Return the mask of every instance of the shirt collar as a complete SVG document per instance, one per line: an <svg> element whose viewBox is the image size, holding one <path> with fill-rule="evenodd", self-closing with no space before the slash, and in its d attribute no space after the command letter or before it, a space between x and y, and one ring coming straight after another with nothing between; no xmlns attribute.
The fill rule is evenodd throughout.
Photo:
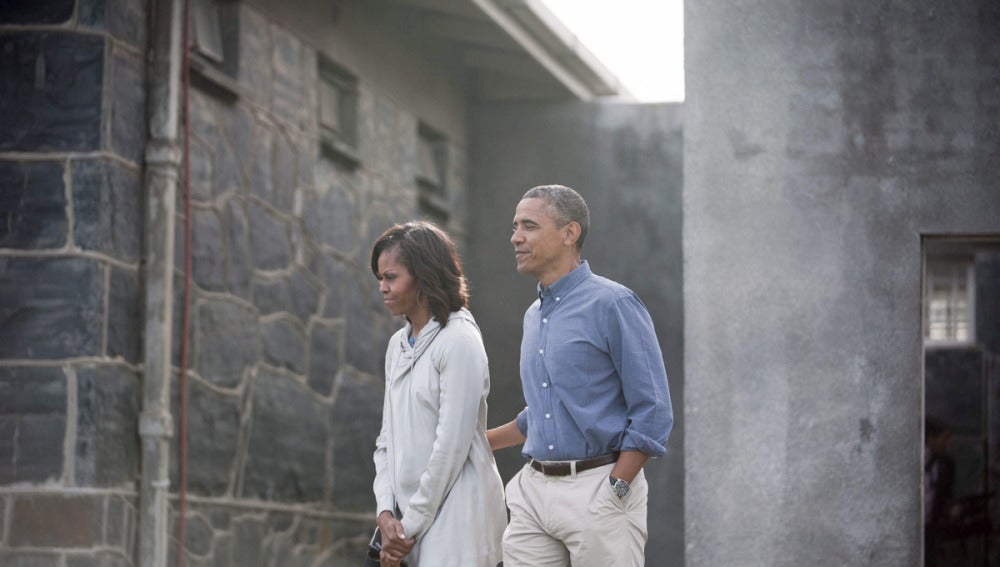
<svg viewBox="0 0 1000 567"><path fill-rule="evenodd" d="M587 278L591 276L592 273L587 260L583 260L578 267L556 281L547 288L544 288L540 282L537 285L537 291L539 299L544 301L546 296L554 296L559 297L563 296Z"/></svg>

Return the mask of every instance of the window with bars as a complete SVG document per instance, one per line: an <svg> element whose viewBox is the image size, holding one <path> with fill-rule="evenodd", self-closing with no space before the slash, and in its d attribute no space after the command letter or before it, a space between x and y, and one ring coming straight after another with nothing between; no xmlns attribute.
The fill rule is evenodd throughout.
<svg viewBox="0 0 1000 567"><path fill-rule="evenodd" d="M200 85L226 97L234 98L239 96L240 90L236 80L238 76L238 52L239 30L238 3L224 0L192 0L190 7L189 20L191 67L194 79L201 81Z"/></svg>
<svg viewBox="0 0 1000 567"><path fill-rule="evenodd" d="M332 61L322 56L318 59L318 117L320 129L320 140L324 150L340 161L353 166L358 164L357 149L358 81L356 76Z"/></svg>
<svg viewBox="0 0 1000 567"><path fill-rule="evenodd" d="M418 125L417 165L416 180L419 193L419 206L421 216L445 227L450 217L450 205L447 182L448 154L447 140L443 135L425 124Z"/></svg>
<svg viewBox="0 0 1000 567"><path fill-rule="evenodd" d="M929 257L927 261L925 286L924 313L925 343L946 345L950 344L961 345L974 343L974 292L975 288L974 261L972 257L948 256L950 257Z"/></svg>

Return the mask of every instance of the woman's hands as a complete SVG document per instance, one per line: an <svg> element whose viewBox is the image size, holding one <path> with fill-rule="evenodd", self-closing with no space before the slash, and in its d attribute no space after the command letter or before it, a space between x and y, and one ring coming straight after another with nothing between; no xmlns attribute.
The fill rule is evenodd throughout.
<svg viewBox="0 0 1000 567"><path fill-rule="evenodd" d="M380 555L380 566L385 567L399 567L403 558L409 554L415 544L415 538L406 539L402 525L389 510L381 512L376 520L381 532L382 542L382 551Z"/></svg>

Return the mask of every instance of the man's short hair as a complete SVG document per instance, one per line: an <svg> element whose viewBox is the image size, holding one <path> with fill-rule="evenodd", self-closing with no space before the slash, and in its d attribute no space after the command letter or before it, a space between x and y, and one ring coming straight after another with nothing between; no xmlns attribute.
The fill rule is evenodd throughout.
<svg viewBox="0 0 1000 567"><path fill-rule="evenodd" d="M577 222L581 229L579 237L576 242L577 251L582 250L583 244L589 229L589 209L583 197L573 189L562 185L553 184L537 186L530 189L523 195L522 199L535 198L543 199L547 204L551 214L558 221L560 228L571 222Z"/></svg>

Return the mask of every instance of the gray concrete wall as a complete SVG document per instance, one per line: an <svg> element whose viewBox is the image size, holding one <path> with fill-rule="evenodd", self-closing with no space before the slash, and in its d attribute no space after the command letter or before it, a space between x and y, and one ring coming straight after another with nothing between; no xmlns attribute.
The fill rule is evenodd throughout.
<svg viewBox="0 0 1000 567"><path fill-rule="evenodd" d="M996 125L1000 116L1000 12L995 2L849 2L686 2L686 62L684 227L686 478L687 559L690 565L919 565L921 531L921 237L928 234L1000 234L1000 139Z"/></svg>
<svg viewBox="0 0 1000 567"><path fill-rule="evenodd" d="M650 484L648 566L683 565L683 448L685 440L684 373L682 357L681 248L682 127L680 105L562 104L484 104L473 109L470 245L465 258L472 289L472 309L483 330L491 367L490 423L494 426L510 420L524 405L518 368L522 313L535 298L535 280L516 274L509 236L514 209L524 191L537 184L562 183L577 189L588 202L593 220L583 253L595 272L627 285L640 295L654 319L669 378L676 421L665 458L649 462L646 468ZM502 476L507 480L524 464L519 449L511 448L497 453Z"/></svg>

